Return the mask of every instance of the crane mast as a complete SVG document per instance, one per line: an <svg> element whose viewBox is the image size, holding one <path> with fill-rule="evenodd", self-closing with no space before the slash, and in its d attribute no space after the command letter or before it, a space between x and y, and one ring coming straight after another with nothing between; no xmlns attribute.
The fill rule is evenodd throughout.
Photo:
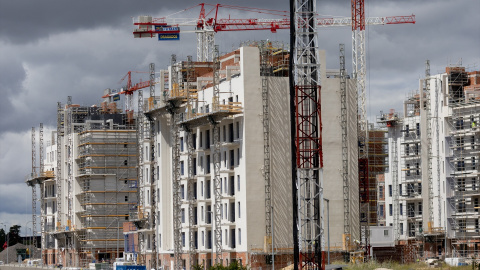
<svg viewBox="0 0 480 270"><path fill-rule="evenodd" d="M291 46L290 50L293 55L290 65L290 88L291 122L293 158L292 167L292 196L294 215L293 229L294 243L294 269L302 268L324 269L324 263L322 259L323 233L323 162L322 157L320 79L320 63L318 53L317 30L315 17L316 11L316 0L291 0Z"/></svg>

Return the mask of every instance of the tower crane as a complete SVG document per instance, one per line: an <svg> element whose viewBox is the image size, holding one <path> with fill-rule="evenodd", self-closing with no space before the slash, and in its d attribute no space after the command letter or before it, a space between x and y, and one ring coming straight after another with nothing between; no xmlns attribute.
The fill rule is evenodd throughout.
<svg viewBox="0 0 480 270"><path fill-rule="evenodd" d="M213 49L215 41L214 37L216 32L255 30L270 30L273 34L278 30L288 30L290 27L290 20L287 11L254 8L219 4L213 5L202 3L175 13L177 14L200 6L200 12L198 18L172 18L174 14L158 18L153 18L150 16L141 16L132 23L138 27L134 29L133 34L135 38L152 38L158 36L159 40L180 40L180 33L197 33L197 61L211 61ZM415 23L415 15L401 16L377 17L364 18L364 24L375 25ZM319 17L315 12L313 21L317 27L352 26L356 22L356 18L352 17L345 17L327 18ZM238 10L268 15L276 18L230 18L218 18L220 8ZM205 6L212 8L207 12ZM208 16L212 13L212 17Z"/></svg>
<svg viewBox="0 0 480 270"><path fill-rule="evenodd" d="M138 90L145 88L150 87L152 83L149 81L141 81L135 84L132 84L132 73L148 73L150 72L134 71L128 71L126 75L125 74L119 82L119 84L121 83L126 79L127 81L126 86L119 92L108 93L101 97L103 98L107 98L115 96L121 94L125 95L125 111L133 111L133 93ZM154 85L158 83L157 81L154 81L153 84Z"/></svg>

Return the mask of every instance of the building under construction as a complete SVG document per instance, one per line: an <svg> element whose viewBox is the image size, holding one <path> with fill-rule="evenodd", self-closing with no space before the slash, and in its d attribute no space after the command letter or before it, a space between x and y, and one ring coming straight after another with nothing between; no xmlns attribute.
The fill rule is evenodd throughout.
<svg viewBox="0 0 480 270"><path fill-rule="evenodd" d="M480 249L479 204L480 195L479 190L480 181L478 160L480 138L478 124L480 120L480 71L466 72L464 67L447 67L445 73L430 76L430 68L427 60L425 78L420 80L419 88L404 101L404 113L403 117L392 111L388 114L382 114L378 121L388 129L389 170L385 175L384 192L384 208L385 224L393 227L395 238L398 244L413 246L405 260L412 260L436 257L449 257L478 258Z"/></svg>
<svg viewBox="0 0 480 270"><path fill-rule="evenodd" d="M57 128L51 135L51 139L43 149L43 128L40 129L40 172L35 174L26 182L36 188L37 184L40 188L40 217L42 237L42 259L47 265L59 264L66 266L85 267L90 263L111 260L122 256L124 245L122 229L123 222L128 220L130 212L136 212L137 198L137 144L135 123L127 120L126 114L118 112L115 105L99 107L88 107L72 104L70 96L66 105L58 103ZM36 137L32 137L33 143Z"/></svg>
<svg viewBox="0 0 480 270"><path fill-rule="evenodd" d="M234 261L255 268L283 267L293 264L291 151L290 116L288 88L288 66L289 52L280 42L246 42L241 48L221 56L216 52L212 62L195 62L190 58L178 61L174 55L168 69L157 72L153 63L150 67L150 94L138 91L137 114L130 110L122 114L111 100L111 91L106 90L108 100L98 107L86 107L72 104L58 105L58 126L45 150L45 164L40 177L32 177L31 184L40 183L43 205L41 214L44 263L86 267L90 263L120 257L151 268L172 268L182 266L189 269L196 265L207 267L216 263L227 264ZM324 167L323 197L331 212L323 207L322 217L330 217L322 225L322 249L341 255L360 249L360 222L357 116L357 96L354 81L346 72L344 48L341 44L338 70L325 69L325 53L320 50L322 90L321 94L322 136ZM377 160L377 146L371 146L372 167L384 168ZM382 140L371 140L383 150ZM376 200L372 199L371 213L375 212ZM369 186L369 197L374 198L375 191ZM327 226L330 233L327 241Z"/></svg>
<svg viewBox="0 0 480 270"><path fill-rule="evenodd" d="M193 62L190 57L180 62L173 56L168 70L160 71L160 86L144 98L143 107L146 116L139 130L140 149L139 194L138 216L125 229L125 236L129 243L125 257L150 267L174 268L177 264L189 269L198 264L207 267L215 263L227 264L235 260L254 268L283 267L293 263L291 182L290 135L288 84L288 52L280 43L264 42L251 42L232 52L221 56L216 53L213 62ZM323 136L325 165L325 197L335 211L330 213L331 248L340 252L355 249L353 242L359 240L358 183L357 167L347 165L357 160L356 108L357 102L352 80L346 74L345 70L322 70L323 92L330 93L337 91L338 95L322 95L322 113L329 128L324 130Z"/></svg>

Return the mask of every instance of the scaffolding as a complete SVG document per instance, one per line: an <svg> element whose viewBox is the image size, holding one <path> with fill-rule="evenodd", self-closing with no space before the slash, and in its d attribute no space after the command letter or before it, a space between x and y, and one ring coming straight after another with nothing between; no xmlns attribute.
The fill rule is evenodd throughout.
<svg viewBox="0 0 480 270"><path fill-rule="evenodd" d="M448 101L450 116L447 120L447 137L448 153L446 158L448 163L447 176L448 187L447 198L449 214L448 224L453 232L452 242L453 254L462 257L479 257L478 250L469 248L480 243L478 236L480 231L479 220L479 175L480 168L478 164L480 144L478 124L480 120L480 100L475 95L475 91L472 92L473 96L466 95L467 91L465 91L467 87L474 87L479 84L474 80L470 81L464 67L447 67L448 86Z"/></svg>
<svg viewBox="0 0 480 270"><path fill-rule="evenodd" d="M342 139L342 169L343 191L344 222L344 235L350 234L350 192L349 188L348 165L348 138L347 115L347 95L346 78L345 55L345 51L344 44L339 44L340 58L340 83L341 105L341 117Z"/></svg>
<svg viewBox="0 0 480 270"><path fill-rule="evenodd" d="M402 126L402 119L400 119L397 113L393 109L387 114L381 113L380 117L377 121L382 127L386 127L388 131L390 139L390 146L389 153L391 166L390 167L390 174L392 178L392 195L393 199L392 208L388 210L392 212L393 220L393 224L394 238L395 242L398 242L400 235L399 208L399 193L398 186L399 188L398 170L399 166L398 163L399 159L398 148L398 140Z"/></svg>
<svg viewBox="0 0 480 270"><path fill-rule="evenodd" d="M71 229L78 231L78 239L80 243L80 266L85 267L94 260L111 259L118 256L124 249L122 226L124 220L128 220L130 211L135 208L138 202L137 193L137 149L136 130L126 122L125 115L117 115L108 120L86 120L84 130L78 133L78 154L76 158L78 167L78 179L81 189L77 196L80 204L80 209L76 213L81 225Z"/></svg>
<svg viewBox="0 0 480 270"><path fill-rule="evenodd" d="M368 143L368 161L369 165L368 180L369 203L368 222L369 226L378 226L377 211L378 213L377 188L377 179L378 175L383 174L388 166L387 158L388 158L387 150L387 146L388 142L386 136L387 130L383 128L369 128Z"/></svg>

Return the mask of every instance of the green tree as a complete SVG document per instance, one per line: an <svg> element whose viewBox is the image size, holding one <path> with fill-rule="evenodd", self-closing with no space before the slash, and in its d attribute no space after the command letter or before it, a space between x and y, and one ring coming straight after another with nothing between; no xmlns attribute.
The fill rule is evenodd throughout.
<svg viewBox="0 0 480 270"><path fill-rule="evenodd" d="M217 264L210 268L212 270L247 270L247 268L246 267L241 265L236 261L232 261L229 265L230 266L224 266L220 264Z"/></svg>
<svg viewBox="0 0 480 270"><path fill-rule="evenodd" d="M14 226L10 227L10 230L8 234L8 246L11 246L21 242L20 231L21 226L19 225L12 225Z"/></svg>
<svg viewBox="0 0 480 270"><path fill-rule="evenodd" d="M2 229L4 228L0 229L0 252L3 251L3 246L6 241L6 235L4 229Z"/></svg>

